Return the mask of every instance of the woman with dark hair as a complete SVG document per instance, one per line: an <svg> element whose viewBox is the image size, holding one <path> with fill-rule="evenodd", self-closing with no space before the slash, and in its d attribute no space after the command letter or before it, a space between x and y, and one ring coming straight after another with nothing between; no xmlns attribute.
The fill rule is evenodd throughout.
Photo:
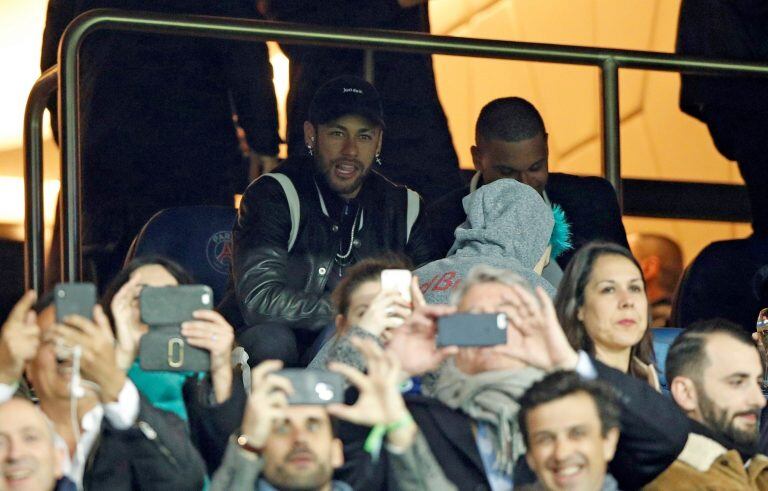
<svg viewBox="0 0 768 491"><path fill-rule="evenodd" d="M655 360L649 323L649 312L644 280L640 266L629 250L616 244L603 242L590 242L577 251L565 270L555 301L555 306L558 318L573 348L577 350L583 350L607 365L647 381L655 388L659 388L658 378L653 365Z"/></svg>
<svg viewBox="0 0 768 491"><path fill-rule="evenodd" d="M187 378L196 374L189 372L151 372L142 370L139 361L139 344L142 336L149 330L149 326L141 322L139 296L141 289L146 286L167 287L193 283L193 279L181 266L166 258L158 256L145 256L134 259L121 270L107 287L101 303L114 328L117 347L116 360L143 394L157 407L174 412L185 420L187 415L182 393L182 386ZM182 324L182 333L189 345L210 351L211 360L210 376L214 395L218 404L230 398L232 384L231 354L234 338L234 330L220 314L214 311L196 311L194 320Z"/></svg>
<svg viewBox="0 0 768 491"><path fill-rule="evenodd" d="M381 289L381 272L387 269L410 269L410 263L395 254L362 260L348 269L344 277L332 292L331 299L336 313L335 320L336 330L332 338L328 340L311 362L309 367L325 369L329 361L343 362L361 370L365 369L363 357L349 341L353 336L374 339L381 345L389 338L392 329L398 326L410 315L412 306L396 291ZM423 298L414 277L411 292L414 302L423 302Z"/></svg>

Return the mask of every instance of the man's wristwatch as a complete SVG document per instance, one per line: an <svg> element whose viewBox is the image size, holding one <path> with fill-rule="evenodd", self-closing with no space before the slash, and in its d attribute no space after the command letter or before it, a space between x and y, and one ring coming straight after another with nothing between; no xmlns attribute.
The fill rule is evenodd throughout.
<svg viewBox="0 0 768 491"><path fill-rule="evenodd" d="M257 446L253 445L245 434L241 434L236 438L236 442L239 447L244 450L255 455L260 456L264 449L264 446Z"/></svg>

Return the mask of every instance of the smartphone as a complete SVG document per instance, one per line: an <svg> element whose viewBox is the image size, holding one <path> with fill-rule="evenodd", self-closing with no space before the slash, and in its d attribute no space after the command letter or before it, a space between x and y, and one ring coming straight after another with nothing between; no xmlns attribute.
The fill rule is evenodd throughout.
<svg viewBox="0 0 768 491"><path fill-rule="evenodd" d="M344 377L340 374L323 370L311 369L284 369L275 373L290 380L295 392L287 398L290 405L325 405L344 402L344 390L345 384Z"/></svg>
<svg viewBox="0 0 768 491"><path fill-rule="evenodd" d="M412 276L411 271L404 269L386 269L381 272L381 286L382 290L393 290L399 292L404 299L409 303L412 301L411 294L411 281Z"/></svg>
<svg viewBox="0 0 768 491"><path fill-rule="evenodd" d="M79 315L85 318L92 320L93 316L93 309L96 303L96 286L92 283L60 283L55 285L54 290L54 301L56 316L56 322L62 323L64 318L70 315Z"/></svg>
<svg viewBox="0 0 768 491"><path fill-rule="evenodd" d="M193 314L195 310L210 310L213 306L213 294L211 288L205 285L182 285L173 287L144 287L141 291L139 301L142 322L149 324L149 331L140 339L139 352L140 366L145 371L202 372L210 370L210 352L204 349L190 346L181 333L181 323L194 319Z"/></svg>
<svg viewBox="0 0 768 491"><path fill-rule="evenodd" d="M185 321L192 320L194 310L211 310L213 306L213 293L211 288L205 285L181 285L170 287L144 287L140 294L141 321L151 326L180 324Z"/></svg>
<svg viewBox="0 0 768 491"><path fill-rule="evenodd" d="M437 347L451 346L478 347L502 345L507 343L507 315L502 313L484 314L475 314L459 313L438 318L438 332L436 341Z"/></svg>

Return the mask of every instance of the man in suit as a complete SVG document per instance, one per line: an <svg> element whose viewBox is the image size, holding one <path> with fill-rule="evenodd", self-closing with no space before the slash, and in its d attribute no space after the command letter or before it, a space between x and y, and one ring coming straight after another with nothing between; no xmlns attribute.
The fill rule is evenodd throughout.
<svg viewBox="0 0 768 491"><path fill-rule="evenodd" d="M739 74L735 76L709 76L691 73L681 75L679 107L682 111L706 124L717 150L726 158L736 162L745 184L750 204L753 228L756 235L764 237L768 232L768 208L765 204L765 190L768 185L768 141L765 137L768 121L768 77ZM748 63L768 63L768 2L757 0L682 0L680 7L675 53L687 56L732 60Z"/></svg>
<svg viewBox="0 0 768 491"><path fill-rule="evenodd" d="M573 249L564 253L545 270L544 277L556 286L573 253L582 245L593 240L606 240L628 247L627 239L615 193L607 181L596 177L583 177L560 173L548 173L548 136L541 115L531 103L519 97L507 97L491 101L481 111L476 124L476 143L471 149L476 173L469 186L454 190L431 205L427 211L432 220L432 233L437 249L445 256L453 244L455 228L467 219L462 204L462 198L484 184L503 178L513 178L536 189L548 204L560 204L571 226Z"/></svg>

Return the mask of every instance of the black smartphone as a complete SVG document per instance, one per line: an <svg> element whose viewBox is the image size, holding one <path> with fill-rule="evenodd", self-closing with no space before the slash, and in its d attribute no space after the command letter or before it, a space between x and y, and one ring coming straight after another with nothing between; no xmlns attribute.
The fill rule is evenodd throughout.
<svg viewBox="0 0 768 491"><path fill-rule="evenodd" d="M340 374L323 370L311 369L284 369L275 373L290 380L295 392L287 398L290 405L326 405L334 403L344 403L344 377Z"/></svg>
<svg viewBox="0 0 768 491"><path fill-rule="evenodd" d="M438 318L438 332L436 341L437 347L453 346L476 347L502 345L507 343L507 317L504 313L482 314L475 314L459 313Z"/></svg>
<svg viewBox="0 0 768 491"><path fill-rule="evenodd" d="M208 350L190 346L181 333L181 323L193 319L193 312L197 310L211 310L213 305L213 294L211 288L205 285L181 285L173 287L144 287L141 291L139 300L142 321L149 325L149 331L140 339L139 354L141 369L148 371L210 371L210 354Z"/></svg>
<svg viewBox="0 0 768 491"><path fill-rule="evenodd" d="M79 315L85 318L93 320L93 309L96 303L96 286L92 283L60 283L55 285L54 290L54 301L56 316L56 322L62 323L64 318L70 315Z"/></svg>

